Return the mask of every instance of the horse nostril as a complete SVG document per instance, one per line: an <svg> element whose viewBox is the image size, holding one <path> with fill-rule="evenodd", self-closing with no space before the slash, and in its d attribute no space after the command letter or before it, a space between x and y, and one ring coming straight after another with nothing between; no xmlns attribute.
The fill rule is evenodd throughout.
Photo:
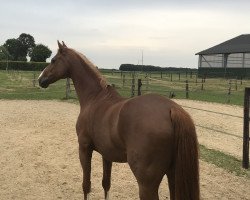
<svg viewBox="0 0 250 200"><path fill-rule="evenodd" d="M48 78L46 77L43 77L39 78L39 83L40 87L45 88L47 88L49 84L48 82Z"/></svg>

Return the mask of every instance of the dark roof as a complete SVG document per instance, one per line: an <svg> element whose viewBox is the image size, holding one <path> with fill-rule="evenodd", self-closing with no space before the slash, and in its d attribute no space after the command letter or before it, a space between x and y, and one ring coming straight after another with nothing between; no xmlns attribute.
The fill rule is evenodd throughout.
<svg viewBox="0 0 250 200"><path fill-rule="evenodd" d="M237 53L249 53L250 51L250 34L245 34L241 35L226 41L222 43L207 49L197 53L194 55L218 54Z"/></svg>

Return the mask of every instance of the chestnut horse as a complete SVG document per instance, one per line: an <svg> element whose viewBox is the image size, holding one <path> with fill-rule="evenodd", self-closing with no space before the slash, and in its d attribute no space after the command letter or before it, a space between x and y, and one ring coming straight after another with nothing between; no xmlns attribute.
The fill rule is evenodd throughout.
<svg viewBox="0 0 250 200"><path fill-rule="evenodd" d="M167 175L170 194L170 199L181 200L200 200L199 177L198 148L197 137L194 124L187 112L174 102L164 97L153 94L149 94L127 99L120 96L113 87L109 86L93 64L83 55L74 50L69 48L63 43L58 42L59 50L48 66L43 71L39 77L39 83L41 87L46 88L57 80L70 77L73 81L80 104L80 113L76 125L76 129L79 145L79 156L83 171L83 181L82 185L84 196L84 200L88 200L91 187L91 161L93 149L102 155L103 163L103 175L102 184L104 191L105 199L108 199L111 182L111 174L112 162L128 162L129 165L139 185L139 196L141 200L159 200L158 189L164 175Z"/></svg>

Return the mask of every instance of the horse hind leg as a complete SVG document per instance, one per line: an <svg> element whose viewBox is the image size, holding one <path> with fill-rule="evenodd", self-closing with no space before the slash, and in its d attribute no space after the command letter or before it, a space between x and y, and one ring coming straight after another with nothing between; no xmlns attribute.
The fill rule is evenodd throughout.
<svg viewBox="0 0 250 200"><path fill-rule="evenodd" d="M173 169L172 171L170 171L166 174L168 179L168 184L170 196L170 200L175 200L175 173Z"/></svg>
<svg viewBox="0 0 250 200"><path fill-rule="evenodd" d="M163 171L155 166L153 166L147 167L147 165L140 163L136 163L138 162L134 163L129 163L131 169L137 180L139 187L139 194L140 200L159 200L158 189L164 175L165 175L164 171Z"/></svg>
<svg viewBox="0 0 250 200"><path fill-rule="evenodd" d="M104 190L105 200L109 200L109 192L111 184L111 176L112 162L108 161L103 157L102 160L103 158L103 174L102 185Z"/></svg>
<svg viewBox="0 0 250 200"><path fill-rule="evenodd" d="M140 200L159 200L158 191L159 185L150 184L146 184L146 185L143 183L138 183L139 185L139 194Z"/></svg>

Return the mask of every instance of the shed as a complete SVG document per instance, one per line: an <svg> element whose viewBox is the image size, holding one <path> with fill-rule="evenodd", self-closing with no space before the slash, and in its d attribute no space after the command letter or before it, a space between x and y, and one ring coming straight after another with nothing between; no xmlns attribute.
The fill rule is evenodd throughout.
<svg viewBox="0 0 250 200"><path fill-rule="evenodd" d="M202 75L218 77L218 76L229 77L242 77L246 78L246 77L250 78L250 34L243 34L207 49L199 52L194 55L199 55L198 64L198 72L200 76Z"/></svg>

